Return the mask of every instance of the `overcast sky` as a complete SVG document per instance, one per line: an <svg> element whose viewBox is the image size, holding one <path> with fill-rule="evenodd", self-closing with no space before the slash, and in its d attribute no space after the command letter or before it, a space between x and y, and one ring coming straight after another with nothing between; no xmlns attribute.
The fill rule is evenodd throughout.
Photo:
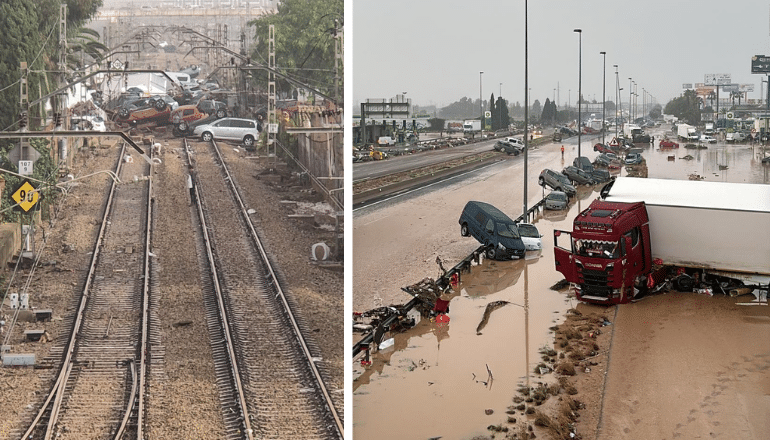
<svg viewBox="0 0 770 440"><path fill-rule="evenodd" d="M606 51L606 100L615 101L615 63L624 101L628 102L629 76L636 82L640 106L643 88L663 105L681 94L684 83L704 83L704 74L730 74L733 84L754 84L754 92L748 93L748 98L759 99L761 75L750 74L751 56L770 54L770 2L755 0L713 1L646 0L638 1L616 0L533 0L528 2L530 101L552 99L557 92L559 109L569 100L573 105L577 100L580 43L576 28L582 28L582 88L585 99L601 101L603 61L600 51ZM353 0L352 53L353 100L355 104L370 98L391 98L404 92L415 104L444 106L463 97L479 99L479 74L481 70L483 100L499 96L502 82L502 96L511 102L524 101L524 0L505 1L497 0Z"/></svg>

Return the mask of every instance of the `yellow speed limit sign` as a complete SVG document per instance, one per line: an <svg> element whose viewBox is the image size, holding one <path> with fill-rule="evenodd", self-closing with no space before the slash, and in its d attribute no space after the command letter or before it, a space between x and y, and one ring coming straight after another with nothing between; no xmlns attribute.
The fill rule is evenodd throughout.
<svg viewBox="0 0 770 440"><path fill-rule="evenodd" d="M18 204L20 208L27 212L38 202L39 198L39 194L35 188L26 180L12 196L12 199Z"/></svg>

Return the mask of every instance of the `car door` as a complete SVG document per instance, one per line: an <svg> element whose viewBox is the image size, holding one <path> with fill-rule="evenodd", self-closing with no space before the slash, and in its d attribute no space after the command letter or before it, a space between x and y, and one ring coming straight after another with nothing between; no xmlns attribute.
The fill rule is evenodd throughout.
<svg viewBox="0 0 770 440"><path fill-rule="evenodd" d="M212 124L214 137L220 139L228 140L232 139L233 133L232 120L228 119L222 119Z"/></svg>

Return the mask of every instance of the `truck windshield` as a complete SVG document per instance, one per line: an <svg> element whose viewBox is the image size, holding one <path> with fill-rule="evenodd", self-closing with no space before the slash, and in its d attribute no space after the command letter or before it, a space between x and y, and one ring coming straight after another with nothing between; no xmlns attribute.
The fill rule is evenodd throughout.
<svg viewBox="0 0 770 440"><path fill-rule="evenodd" d="M583 256L599 258L614 259L619 257L619 249L618 242L592 240L578 239L574 239L574 246L576 254Z"/></svg>
<svg viewBox="0 0 770 440"><path fill-rule="evenodd" d="M511 224L511 225L503 223L497 223L497 232L499 236L510 238L520 238L517 226Z"/></svg>

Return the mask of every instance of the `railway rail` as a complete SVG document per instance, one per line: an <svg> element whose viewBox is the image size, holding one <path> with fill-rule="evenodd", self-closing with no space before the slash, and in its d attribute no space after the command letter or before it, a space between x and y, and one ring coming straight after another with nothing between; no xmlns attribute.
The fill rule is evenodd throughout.
<svg viewBox="0 0 770 440"><path fill-rule="evenodd" d="M50 390L37 405L39 409L21 439L80 439L84 438L143 439L144 390L151 343L158 342L150 317L150 282L151 264L149 250L152 220L152 179L138 177L151 175L149 164L142 161L123 161L127 151L124 144L114 172L124 184L113 181L104 205L102 221L83 288L76 307L77 312L69 318L70 337L64 344L54 347L40 365L57 372L50 378L52 385Z"/></svg>
<svg viewBox="0 0 770 440"><path fill-rule="evenodd" d="M184 140L193 184L191 195L202 226L197 250L203 271L208 324L228 438L295 438L318 439L343 438L343 427L339 409L343 405L327 389L324 379L325 374L320 349L306 336L308 327L296 314L292 299L283 288L284 283L262 241L252 219L253 212L248 209L241 197L238 184L232 176L216 142L187 144Z"/></svg>

